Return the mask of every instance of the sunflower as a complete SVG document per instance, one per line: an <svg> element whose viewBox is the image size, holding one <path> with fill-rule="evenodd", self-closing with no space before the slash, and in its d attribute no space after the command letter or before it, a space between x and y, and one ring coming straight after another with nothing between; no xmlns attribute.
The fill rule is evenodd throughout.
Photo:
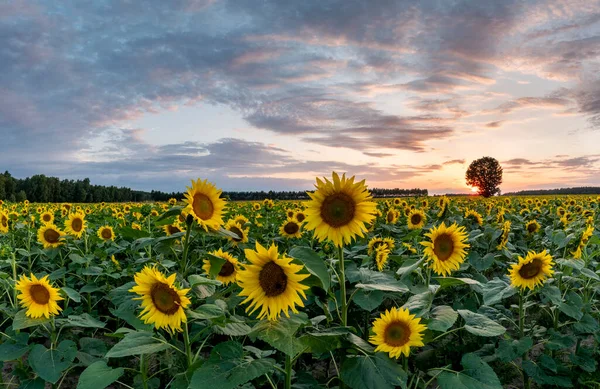
<svg viewBox="0 0 600 389"><path fill-rule="evenodd" d="M173 223L175 224L168 224L164 226L163 227L163 231L167 234L165 235L170 236L172 235L183 231L181 227L178 223Z"/></svg>
<svg viewBox="0 0 600 389"><path fill-rule="evenodd" d="M379 237L375 237L370 240L368 244L368 254L371 255L381 246L385 246L390 252L395 248L395 244L394 239L390 237L384 238Z"/></svg>
<svg viewBox="0 0 600 389"><path fill-rule="evenodd" d="M241 243L245 243L248 242L249 227L243 228L243 226L233 220L229 220L226 224L224 228L228 231L233 233L238 236L235 238L228 235L228 239L236 246Z"/></svg>
<svg viewBox="0 0 600 389"><path fill-rule="evenodd" d="M416 254L417 252L415 248L413 248L411 244L404 242L401 244L412 254Z"/></svg>
<svg viewBox="0 0 600 389"><path fill-rule="evenodd" d="M593 225L588 225L587 227L582 234L581 238L576 250L572 253L573 257L576 259L580 259L582 255L584 249L592 235L593 235L594 227Z"/></svg>
<svg viewBox="0 0 600 389"><path fill-rule="evenodd" d="M483 219L481 215L477 212L473 210L467 209L465 212L464 218L470 220L475 223L479 225L483 225Z"/></svg>
<svg viewBox="0 0 600 389"><path fill-rule="evenodd" d="M390 250L384 245L380 245L382 246L377 247L375 255L375 260L377 267L378 271L383 271L383 269L387 263L390 252Z"/></svg>
<svg viewBox="0 0 600 389"><path fill-rule="evenodd" d="M535 220L532 220L528 222L527 223L525 227L525 228L528 234L533 234L539 231L541 227L539 223Z"/></svg>
<svg viewBox="0 0 600 389"><path fill-rule="evenodd" d="M112 227L108 226L104 226L100 227L97 233L98 237L105 241L109 241L110 240L114 241L115 237L114 231Z"/></svg>
<svg viewBox="0 0 600 389"><path fill-rule="evenodd" d="M140 230L141 232L142 228L141 225L137 223L136 224L135 222L131 224L131 228L135 230Z"/></svg>
<svg viewBox="0 0 600 389"><path fill-rule="evenodd" d="M424 252L431 262L430 265L434 272L443 276L449 275L453 271L458 270L463 262L466 255L466 250L470 245L466 243L467 239L467 234L465 228L461 226L459 227L456 223L448 227L443 222L440 226L432 228L425 236L430 238L432 242L420 242L425 247Z"/></svg>
<svg viewBox="0 0 600 389"><path fill-rule="evenodd" d="M397 198L396 197L393 201L393 203L395 206L399 206L401 203L402 202L401 199Z"/></svg>
<svg viewBox="0 0 600 389"><path fill-rule="evenodd" d="M142 311L139 317L147 324L153 324L158 329L163 328L172 333L175 331L181 331L181 322L186 323L187 319L184 311L191 303L186 295L189 289L178 289L174 284L176 277L175 273L167 277L155 268L146 266L143 270L135 274L134 278L136 285L128 291L138 294L142 297L133 298L142 301Z"/></svg>
<svg viewBox="0 0 600 389"><path fill-rule="evenodd" d="M289 318L289 309L298 314L296 306L304 307L301 296L306 299L304 291L310 288L300 283L310 275L297 273L303 269L302 265L291 264L292 259L284 255L279 255L277 247L273 244L268 250L257 242L255 250L245 249L245 255L250 264L245 266L245 269L238 273L238 284L243 288L239 295L248 297L241 304L250 303L245 312L252 313L260 308L259 319L266 317L270 320L276 320L280 317L282 312Z"/></svg>
<svg viewBox="0 0 600 389"><path fill-rule="evenodd" d="M42 243L44 248L54 248L59 246L63 244L62 240L61 238L65 235L63 231L59 230L55 225L50 223L42 226L38 231L38 239L40 243Z"/></svg>
<svg viewBox="0 0 600 389"><path fill-rule="evenodd" d="M5 213L0 211L0 233L8 233L9 229L9 216Z"/></svg>
<svg viewBox="0 0 600 389"><path fill-rule="evenodd" d="M509 235L511 226L511 222L509 221L505 221L502 228L502 234L500 238L500 242L497 246L496 248L497 250L501 250L505 248L507 244L509 239Z"/></svg>
<svg viewBox="0 0 600 389"><path fill-rule="evenodd" d="M294 217L299 223L303 223L305 221L306 217L306 216L303 211L299 210L295 213Z"/></svg>
<svg viewBox="0 0 600 389"><path fill-rule="evenodd" d="M550 254L545 250L539 253L530 250L525 258L519 256L519 260L517 264L513 264L509 270L509 276L511 280L511 285L514 287L523 289L528 287L531 291L538 285L540 285L550 276L555 272L551 268L554 263Z"/></svg>
<svg viewBox="0 0 600 389"><path fill-rule="evenodd" d="M315 235L320 242L326 239L331 241L338 247L351 242L356 236L363 237L367 229L364 223L369 223L375 218L376 204L372 200L371 195L368 191L364 180L354 184L354 176L346 180L345 173L341 178L334 171L330 182L326 177L324 182L317 177L316 191L307 193L311 199L307 204L306 215L306 229L315 231Z"/></svg>
<svg viewBox="0 0 600 389"><path fill-rule="evenodd" d="M21 293L17 297L20 301L21 306L27 309L26 316L32 318L39 318L43 317L48 318L53 315L58 315L61 309L56 302L64 299L59 295L59 289L55 288L48 282L48 274L39 280L34 274L30 274L30 279L22 274L19 280L15 285L15 289Z"/></svg>
<svg viewBox="0 0 600 389"><path fill-rule="evenodd" d="M242 227L246 225L249 221L248 218L243 215L238 214L233 218L234 222L242 226Z"/></svg>
<svg viewBox="0 0 600 389"><path fill-rule="evenodd" d="M177 199L173 198L171 198L168 200L168 204L173 206L174 205L177 203Z"/></svg>
<svg viewBox="0 0 600 389"><path fill-rule="evenodd" d="M392 208L391 208L387 211L386 216L386 224L394 224L397 222L399 215L398 211Z"/></svg>
<svg viewBox="0 0 600 389"><path fill-rule="evenodd" d="M289 218L280 226L279 232L283 237L290 238L300 238L302 234L301 226L295 219Z"/></svg>
<svg viewBox="0 0 600 389"><path fill-rule="evenodd" d="M195 181L192 179L192 186L188 188L184 201L187 205L184 211L193 216L200 226L207 232L209 227L213 229L217 229L223 224L222 215L225 204L225 200L219 197L222 192L211 183L206 180L202 181L199 179Z"/></svg>
<svg viewBox="0 0 600 389"><path fill-rule="evenodd" d="M238 260L230 254L219 249L208 254L221 258L225 260L225 262L222 266L216 278L219 281L226 285L236 282L236 278L240 269L238 264ZM202 267L205 272L209 275L211 268L211 264L209 260L205 259Z"/></svg>
<svg viewBox="0 0 600 389"><path fill-rule="evenodd" d="M556 212L557 214L557 216L562 217L566 214L566 210L562 207L558 207Z"/></svg>
<svg viewBox="0 0 600 389"><path fill-rule="evenodd" d="M70 214L68 218L65 222L65 231L69 234L78 238L81 238L86 228L85 214L78 212Z"/></svg>
<svg viewBox="0 0 600 389"><path fill-rule="evenodd" d="M46 212L41 213L40 217L40 221L44 224L53 223L54 221L54 214L48 211L44 211Z"/></svg>
<svg viewBox="0 0 600 389"><path fill-rule="evenodd" d="M286 217L289 218L293 218L295 213L294 210L290 209L286 210Z"/></svg>
<svg viewBox="0 0 600 389"><path fill-rule="evenodd" d="M261 207L260 203L253 203L253 208L256 212L257 211L261 209Z"/></svg>
<svg viewBox="0 0 600 389"><path fill-rule="evenodd" d="M407 221L409 230L418 229L422 229L425 224L426 218L425 213L421 210L413 209L415 210L410 211Z"/></svg>
<svg viewBox="0 0 600 389"><path fill-rule="evenodd" d="M383 313L373 323L373 334L368 341L377 346L375 352L387 352L391 358L398 358L402 355L408 357L410 353L410 347L419 347L424 346L423 339L423 333L426 329L425 325L421 324L421 319L417 318L404 308L392 308L391 310L387 310Z"/></svg>

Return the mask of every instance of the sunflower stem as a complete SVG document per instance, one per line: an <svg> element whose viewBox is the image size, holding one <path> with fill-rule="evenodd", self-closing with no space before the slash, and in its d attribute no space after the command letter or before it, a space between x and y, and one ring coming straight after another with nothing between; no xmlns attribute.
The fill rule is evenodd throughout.
<svg viewBox="0 0 600 389"><path fill-rule="evenodd" d="M189 250L191 229L193 225L193 221L192 223L187 225L183 252L180 266L182 274L182 275L185 279L186 276L187 270L187 258Z"/></svg>
<svg viewBox="0 0 600 389"><path fill-rule="evenodd" d="M146 364L143 353L141 356L140 354L140 372L143 388L144 389L148 389L148 385L147 381L148 381L147 377Z"/></svg>
<svg viewBox="0 0 600 389"><path fill-rule="evenodd" d="M347 326L347 304L345 272L344 257L343 246L338 246L339 271L340 297L341 299L341 322L342 326Z"/></svg>
<svg viewBox="0 0 600 389"><path fill-rule="evenodd" d="M286 354L285 361L285 372L286 376L285 383L285 389L291 389L292 377L292 363L291 358L290 356Z"/></svg>
<svg viewBox="0 0 600 389"><path fill-rule="evenodd" d="M14 284L13 289L13 306L15 309L18 305L17 301L17 294L18 292L16 288L16 285L18 281L17 276L16 256L15 255L13 251L12 255L12 259L11 264L13 275Z"/></svg>
<svg viewBox="0 0 600 389"><path fill-rule="evenodd" d="M188 325L186 322L184 326L184 342L185 346L186 358L187 368L189 369L193 362L193 356L191 350L191 342L190 344Z"/></svg>
<svg viewBox="0 0 600 389"><path fill-rule="evenodd" d="M519 295L519 327L521 340L524 336L524 329L525 313L525 309L524 305L526 299L522 288ZM524 389L530 389L530 381L527 372L523 369L523 373ZM528 350L522 356L523 361L529 360Z"/></svg>

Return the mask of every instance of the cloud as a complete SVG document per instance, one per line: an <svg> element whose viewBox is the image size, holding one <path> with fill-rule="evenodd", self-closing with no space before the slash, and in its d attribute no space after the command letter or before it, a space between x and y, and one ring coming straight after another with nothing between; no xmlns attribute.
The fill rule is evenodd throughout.
<svg viewBox="0 0 600 389"><path fill-rule="evenodd" d="M451 160L443 162L443 165L462 164L464 164L466 162L465 159L453 159L455 160Z"/></svg>
<svg viewBox="0 0 600 389"><path fill-rule="evenodd" d="M485 123L485 127L490 128L498 128L502 126L502 124L506 121L493 121L495 122L490 122L486 124Z"/></svg>
<svg viewBox="0 0 600 389"><path fill-rule="evenodd" d="M571 100L559 97L523 97L502 104L494 109L484 111L485 114L507 114L520 109L557 109L566 107L572 104Z"/></svg>

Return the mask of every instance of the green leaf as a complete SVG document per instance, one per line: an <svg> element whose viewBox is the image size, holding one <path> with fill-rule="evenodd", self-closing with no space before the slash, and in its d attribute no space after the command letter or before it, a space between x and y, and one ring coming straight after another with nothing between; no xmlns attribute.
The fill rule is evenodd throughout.
<svg viewBox="0 0 600 389"><path fill-rule="evenodd" d="M200 320L207 320L214 319L219 317L223 317L225 315L225 311L219 306L215 304L203 304L196 309L192 311L193 310L187 310L186 313L188 317L193 319Z"/></svg>
<svg viewBox="0 0 600 389"><path fill-rule="evenodd" d="M443 277L433 277L432 279L437 280L441 287L444 288L453 286L458 285L469 285L473 288L480 288L476 290L481 290L481 284L479 281L469 278L465 278Z"/></svg>
<svg viewBox="0 0 600 389"><path fill-rule="evenodd" d="M0 362L4 362L16 360L23 356L29 350L30 346L28 344L29 334L25 333L14 334L11 338L5 340L0 346Z"/></svg>
<svg viewBox="0 0 600 389"><path fill-rule="evenodd" d="M81 296L78 292L71 288L67 287L62 287L61 290L72 300L78 303L81 301Z"/></svg>
<svg viewBox="0 0 600 389"><path fill-rule="evenodd" d="M236 336L244 336L249 334L253 330L249 326L244 323L233 322L229 322L224 325L214 325L212 328L215 333L223 335Z"/></svg>
<svg viewBox="0 0 600 389"><path fill-rule="evenodd" d="M490 268L494 262L495 258L495 253L489 253L482 257L479 253L475 251L471 251L467 257L467 262L473 266L478 271L482 272Z"/></svg>
<svg viewBox="0 0 600 389"><path fill-rule="evenodd" d="M124 373L124 368L118 368L114 369L108 366L105 361L101 360L94 363L87 367L81 374L77 385L77 389L103 389L105 388L120 378Z"/></svg>
<svg viewBox="0 0 600 389"><path fill-rule="evenodd" d="M408 309L411 314L415 314L418 318L422 316L429 312L431 305L433 301L433 293L429 291L422 293L411 296L403 306L403 308Z"/></svg>
<svg viewBox="0 0 600 389"><path fill-rule="evenodd" d="M594 334L598 331L599 327L598 321L587 313L583 315L582 319L577 322L573 326L576 331L581 334Z"/></svg>
<svg viewBox="0 0 600 389"><path fill-rule="evenodd" d="M507 330L503 326L483 315L466 310L458 310L458 312L465 321L466 322L465 329L469 332L475 335L488 337L497 336L504 334Z"/></svg>
<svg viewBox="0 0 600 389"><path fill-rule="evenodd" d="M202 299L209 297L215 293L217 286L221 286L222 284L220 281L211 279L198 275L192 275L188 277L189 284L199 296Z"/></svg>
<svg viewBox="0 0 600 389"><path fill-rule="evenodd" d="M587 268L583 268L582 270L581 268L581 273L588 277L593 279L597 281L600 281L600 276L591 270Z"/></svg>
<svg viewBox="0 0 600 389"><path fill-rule="evenodd" d="M131 332L125 335L125 337L118 343L110 349L106 355L107 358L116 358L134 355L150 354L162 351L170 347L165 341L153 337L153 333L137 331L139 332Z"/></svg>
<svg viewBox="0 0 600 389"><path fill-rule="evenodd" d="M93 293L97 291L98 291L103 289L95 284L91 283L85 285L80 289L80 293Z"/></svg>
<svg viewBox="0 0 600 389"><path fill-rule="evenodd" d="M517 290L504 281L496 278L487 283L482 285L482 292L485 305L490 306L499 303L504 299L509 297L515 294Z"/></svg>
<svg viewBox="0 0 600 389"><path fill-rule="evenodd" d="M405 284L390 277L389 279L382 279L378 282L370 283L360 283L356 284L356 288L360 289L369 290L377 290L391 292L404 293L409 291L409 288Z"/></svg>
<svg viewBox="0 0 600 389"><path fill-rule="evenodd" d="M573 259L568 259L560 258L556 260L556 263L564 266L579 270L583 269L585 265L585 262L581 260Z"/></svg>
<svg viewBox="0 0 600 389"><path fill-rule="evenodd" d="M305 347L295 336L296 331L300 328L302 321L295 318L296 314L289 318L283 318L277 321L267 320L260 322L254 327L249 335L252 337L257 337L266 342L278 350L292 357L295 356L302 351ZM303 316L306 322L307 318L305 314Z"/></svg>
<svg viewBox="0 0 600 389"><path fill-rule="evenodd" d="M70 340L65 340L60 343L56 349L47 349L44 345L38 344L34 345L29 355L28 361L33 371L40 377L46 381L54 384L62 377L62 372L70 367L77 353L77 348L75 343Z"/></svg>
<svg viewBox="0 0 600 389"><path fill-rule="evenodd" d="M358 306L367 311L371 311L379 307L383 301L384 297L384 292L379 290L366 290L362 289L357 291L354 295L353 300Z"/></svg>
<svg viewBox="0 0 600 389"><path fill-rule="evenodd" d="M405 261L396 272L397 275L401 276L401 279L404 278L409 275L422 264L425 259L423 258L419 259L411 258Z"/></svg>
<svg viewBox="0 0 600 389"><path fill-rule="evenodd" d="M455 373L451 373L443 370L437 377L437 383L441 389L502 389L502 384L491 367L478 356L472 353L464 354L461 360L461 364L464 368L463 372Z"/></svg>
<svg viewBox="0 0 600 389"><path fill-rule="evenodd" d="M156 220L156 221L160 221L170 217L179 216L181 213L184 207L182 206L174 206L159 216Z"/></svg>
<svg viewBox="0 0 600 389"><path fill-rule="evenodd" d="M226 259L207 253L205 255L210 263L211 266L209 274L211 278L216 278L221 270L222 266L227 262Z"/></svg>
<svg viewBox="0 0 600 389"><path fill-rule="evenodd" d="M537 365L531 360L527 360L522 362L522 366L525 371L535 382L541 385L557 386L566 387L573 387L572 383L568 377L560 376L552 376L546 373L541 367Z"/></svg>
<svg viewBox="0 0 600 389"><path fill-rule="evenodd" d="M496 351L496 356L502 361L507 363L512 361L517 358L520 358L527 351L533 346L533 341L531 337L526 337L519 340L512 340L512 341L504 339L500 340L498 349Z"/></svg>
<svg viewBox="0 0 600 389"><path fill-rule="evenodd" d="M27 317L25 308L17 312L14 317L12 327L15 331L35 326L47 323L51 320L43 317L35 319Z"/></svg>
<svg viewBox="0 0 600 389"><path fill-rule="evenodd" d="M316 354L328 352L342 347L342 341L347 335L350 329L342 327L331 328L324 332L319 332L307 333L301 336L299 340L307 348L306 352Z"/></svg>
<svg viewBox="0 0 600 389"><path fill-rule="evenodd" d="M427 328L434 331L444 332L454 325L458 317L457 312L449 306L443 305L434 307L431 311L431 319L427 324Z"/></svg>
<svg viewBox="0 0 600 389"><path fill-rule="evenodd" d="M97 328L104 328L107 324L98 320L86 313L81 314L83 315L69 315L65 326L69 327L73 326L74 327Z"/></svg>
<svg viewBox="0 0 600 389"><path fill-rule="evenodd" d="M82 270L82 274L84 275L95 276L101 275L103 274L103 270L101 267L95 266L90 266Z"/></svg>
<svg viewBox="0 0 600 389"><path fill-rule="evenodd" d="M295 247L289 252L289 256L302 262L308 271L319 279L323 288L327 291L330 289L330 276L325 261L320 257L311 249L307 247Z"/></svg>
<svg viewBox="0 0 600 389"><path fill-rule="evenodd" d="M547 284L545 284L541 290L542 295L552 302L553 304L557 306L563 302L562 299L562 294L558 287Z"/></svg>
<svg viewBox="0 0 600 389"><path fill-rule="evenodd" d="M582 307L583 309L583 301L581 297L573 291L569 291L566 297L566 302L561 302L558 306L559 310L569 316L579 321L583 316Z"/></svg>
<svg viewBox="0 0 600 389"><path fill-rule="evenodd" d="M80 349L81 351L93 356L103 357L107 351L107 346L105 342L99 339L86 337L84 337L79 340Z"/></svg>
<svg viewBox="0 0 600 389"><path fill-rule="evenodd" d="M341 380L352 389L393 389L399 386L404 389L407 389L407 374L398 363L382 353L378 353L373 356L350 356L344 362L341 368Z"/></svg>

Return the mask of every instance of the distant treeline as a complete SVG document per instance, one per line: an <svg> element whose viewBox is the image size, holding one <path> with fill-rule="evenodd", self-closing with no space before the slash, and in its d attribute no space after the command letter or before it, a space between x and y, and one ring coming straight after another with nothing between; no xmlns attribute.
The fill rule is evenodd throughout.
<svg viewBox="0 0 600 389"><path fill-rule="evenodd" d="M548 189L549 190L542 189L526 190L514 192L507 193L504 195L510 196L551 195L584 194L600 194L600 187L574 187L570 188L566 188Z"/></svg>
<svg viewBox="0 0 600 389"><path fill-rule="evenodd" d="M183 199L183 192L168 193L154 190L150 192L134 190L124 187L92 185L88 177L82 180L61 180L55 177L48 177L44 175L36 175L23 179L14 178L7 170L4 174L0 174L0 199L15 202L27 200L31 202L67 202L78 203L101 202L127 202L166 201L173 197L179 200ZM230 200L260 201L267 198L275 200L300 200L309 199L305 191L225 191L222 195ZM428 196L427 189L379 189L375 188L370 191L376 197Z"/></svg>

